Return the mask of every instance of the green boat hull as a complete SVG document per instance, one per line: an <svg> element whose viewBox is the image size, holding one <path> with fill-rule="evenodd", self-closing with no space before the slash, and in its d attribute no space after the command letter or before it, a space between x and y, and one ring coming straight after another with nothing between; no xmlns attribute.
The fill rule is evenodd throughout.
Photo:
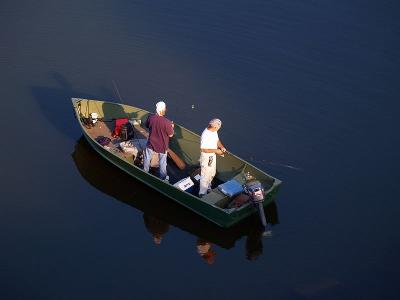
<svg viewBox="0 0 400 300"><path fill-rule="evenodd" d="M197 197L187 192L181 190L151 174L144 171L133 164L129 161L113 153L102 146L89 134L87 129L79 119L83 115L77 104L88 100L73 98L72 100L76 115L83 132L85 138L97 153L110 162L128 174L159 192L169 198L213 223L225 228L230 227L251 215L257 213L257 209L251 204L234 209L224 209L215 205L202 201ZM271 180L272 184L265 193L264 207L273 201L281 183L278 179L274 178L234 155L230 154L235 164L243 164L247 169L251 169L253 173L260 174ZM105 118L125 117L122 115L107 115L98 108L100 104L115 105L120 106L126 109L126 105L94 100L89 100L98 103L95 112ZM189 134L194 140L200 138L196 134L176 124L182 136ZM182 152L185 162L190 163L197 160L192 155L186 156ZM178 152L180 147L176 147L180 143L179 139L171 143L171 149ZM145 111L139 110L142 112L149 113ZM222 169L221 173L224 174Z"/></svg>

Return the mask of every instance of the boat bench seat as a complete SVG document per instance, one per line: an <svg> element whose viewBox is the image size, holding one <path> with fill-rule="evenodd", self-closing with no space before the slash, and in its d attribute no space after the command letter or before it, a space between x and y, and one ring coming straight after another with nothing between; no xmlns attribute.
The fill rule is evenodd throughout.
<svg viewBox="0 0 400 300"><path fill-rule="evenodd" d="M245 182L245 177L243 172L241 172L239 173L231 179L237 180L236 181L243 185Z"/></svg>
<svg viewBox="0 0 400 300"><path fill-rule="evenodd" d="M231 200L231 198L223 193L217 188L213 188L210 193L207 194L201 199L205 202L212 205L219 207L224 208L228 205ZM242 172L231 178L237 181L241 184L244 184L244 176Z"/></svg>
<svg viewBox="0 0 400 300"><path fill-rule="evenodd" d="M212 191L201 198L201 200L211 205L212 205L223 208L229 203L230 199L230 198L218 190L218 188L214 188L216 189L210 190Z"/></svg>

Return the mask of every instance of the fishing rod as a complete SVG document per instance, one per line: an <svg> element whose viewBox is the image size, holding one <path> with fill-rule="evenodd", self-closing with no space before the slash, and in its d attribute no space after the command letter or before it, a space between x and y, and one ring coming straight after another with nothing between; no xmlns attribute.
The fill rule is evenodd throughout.
<svg viewBox="0 0 400 300"><path fill-rule="evenodd" d="M114 88L114 92L118 97L120 101L120 103L124 105L124 102L123 101L117 85L114 79L112 79L113 86ZM125 110L124 108L123 110L125 115L128 120L130 120L130 116L128 114ZM116 119L111 119L114 120Z"/></svg>
<svg viewBox="0 0 400 300"><path fill-rule="evenodd" d="M114 94L116 91L116 94L118 97L122 105L123 103L122 98L119 92L119 90L115 81L112 79L112 81L114 88Z"/></svg>

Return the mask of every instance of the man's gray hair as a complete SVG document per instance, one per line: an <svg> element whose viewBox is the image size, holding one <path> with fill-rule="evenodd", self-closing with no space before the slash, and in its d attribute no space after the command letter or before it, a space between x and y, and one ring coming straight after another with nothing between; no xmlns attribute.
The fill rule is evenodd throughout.
<svg viewBox="0 0 400 300"><path fill-rule="evenodd" d="M220 119L215 118L213 119L209 122L209 124L210 126L215 128L219 128L218 129L222 126L222 123Z"/></svg>
<svg viewBox="0 0 400 300"><path fill-rule="evenodd" d="M161 114L164 110L165 112L166 106L165 102L161 101L159 101L156 105L156 111L158 115L162 115Z"/></svg>

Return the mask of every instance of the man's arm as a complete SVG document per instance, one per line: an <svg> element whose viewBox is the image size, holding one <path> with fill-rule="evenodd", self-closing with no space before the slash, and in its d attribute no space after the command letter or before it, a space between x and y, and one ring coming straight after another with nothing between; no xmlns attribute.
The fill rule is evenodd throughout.
<svg viewBox="0 0 400 300"><path fill-rule="evenodd" d="M170 131L167 132L168 136L171 137L174 135L174 124L172 120L171 123L171 127Z"/></svg>
<svg viewBox="0 0 400 300"><path fill-rule="evenodd" d="M226 148L224 146L221 142L222 141L218 140L217 145L220 150L221 148L221 150L223 153L226 152Z"/></svg>
<svg viewBox="0 0 400 300"><path fill-rule="evenodd" d="M205 153L215 153L221 155L224 153L221 149L203 149L202 147L201 151Z"/></svg>

